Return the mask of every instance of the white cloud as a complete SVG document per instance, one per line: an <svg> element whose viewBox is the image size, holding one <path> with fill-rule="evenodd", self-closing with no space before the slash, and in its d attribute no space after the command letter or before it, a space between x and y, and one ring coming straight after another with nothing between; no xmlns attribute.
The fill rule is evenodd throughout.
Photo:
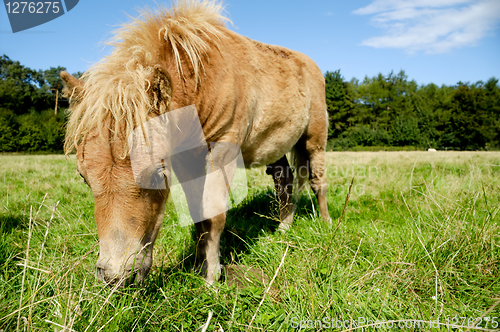
<svg viewBox="0 0 500 332"><path fill-rule="evenodd" d="M444 53L456 48L475 45L481 39L497 28L500 22L500 0L375 0L368 5L353 12L359 15L372 15L371 21L373 25L387 31L384 35L363 40L362 45L378 48L400 48L409 52L422 51L429 53Z"/></svg>

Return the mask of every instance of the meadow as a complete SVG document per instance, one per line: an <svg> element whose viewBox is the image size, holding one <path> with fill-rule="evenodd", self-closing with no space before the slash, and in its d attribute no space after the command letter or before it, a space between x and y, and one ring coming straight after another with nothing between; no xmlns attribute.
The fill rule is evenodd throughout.
<svg viewBox="0 0 500 332"><path fill-rule="evenodd" d="M0 155L0 331L315 331L334 330L357 331L382 331L398 329L418 331L500 330L500 152L408 152L332 152L327 155L329 193L328 203L333 225L326 225L319 216L315 199L310 191L304 191L298 199L293 227L286 233L277 232L278 207L271 188L272 180L262 168L247 171L249 195L241 204L228 212L228 221L222 239L222 260L224 264L251 267L266 274L265 281L250 277L244 285L222 281L210 288L194 271L195 243L194 228L177 225L177 216L172 201L168 202L163 226L154 248L154 266L142 285L121 289L109 288L96 279L94 268L99 249L95 223L93 219L93 195L76 172L76 158L57 155Z"/></svg>

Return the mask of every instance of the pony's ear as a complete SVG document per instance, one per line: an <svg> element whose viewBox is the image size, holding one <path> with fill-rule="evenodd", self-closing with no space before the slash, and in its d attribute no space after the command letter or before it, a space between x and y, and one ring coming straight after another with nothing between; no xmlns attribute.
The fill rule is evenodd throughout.
<svg viewBox="0 0 500 332"><path fill-rule="evenodd" d="M148 88L148 92L151 96L152 100L155 110L154 112L158 114L162 114L169 110L172 96L172 84L171 77L168 72L159 66L155 66L152 74L149 79L147 83Z"/></svg>
<svg viewBox="0 0 500 332"><path fill-rule="evenodd" d="M64 83L64 86L63 93L65 97L78 98L81 94L84 83L83 81L76 78L65 71L61 71L60 76Z"/></svg>

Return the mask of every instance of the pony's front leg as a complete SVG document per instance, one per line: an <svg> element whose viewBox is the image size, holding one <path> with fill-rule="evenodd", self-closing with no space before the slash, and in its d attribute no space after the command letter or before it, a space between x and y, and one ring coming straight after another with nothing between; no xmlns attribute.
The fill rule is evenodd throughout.
<svg viewBox="0 0 500 332"><path fill-rule="evenodd" d="M207 283L212 284L218 279L221 271L221 266L219 260L219 251L220 239L226 220L226 212L228 209L228 202L230 187L236 168L236 157L239 151L239 147L233 144L227 143L217 143L211 145L211 150L207 156L206 165L207 172L206 176L201 209L201 215L204 220L196 224L196 228L198 236L198 263L201 267L201 271L205 276Z"/></svg>
<svg viewBox="0 0 500 332"><path fill-rule="evenodd" d="M225 222L226 215L224 213L215 217L196 223L196 230L198 235L197 256L197 264L200 268L201 275L204 275L208 284L213 284L218 278L221 272L221 266L219 260L219 248L220 238Z"/></svg>

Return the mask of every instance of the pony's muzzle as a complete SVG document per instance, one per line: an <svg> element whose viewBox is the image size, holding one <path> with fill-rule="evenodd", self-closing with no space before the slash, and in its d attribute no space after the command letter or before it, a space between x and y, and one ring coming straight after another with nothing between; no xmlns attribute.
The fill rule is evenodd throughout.
<svg viewBox="0 0 500 332"><path fill-rule="evenodd" d="M111 264L106 264L100 259L96 265L96 274L97 278L109 286L120 288L128 286L132 284L141 283L149 272L152 264L152 256L139 254L134 257L130 257L128 260L128 264L121 264L117 269Z"/></svg>

